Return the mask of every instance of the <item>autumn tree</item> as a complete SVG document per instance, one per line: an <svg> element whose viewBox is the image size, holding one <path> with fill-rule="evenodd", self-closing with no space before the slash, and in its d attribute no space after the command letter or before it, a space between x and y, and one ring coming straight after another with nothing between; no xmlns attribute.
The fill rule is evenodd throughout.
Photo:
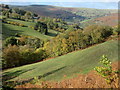
<svg viewBox="0 0 120 90"><path fill-rule="evenodd" d="M16 13L12 13L11 16L12 18L17 19L21 19L21 16L20 15Z"/></svg>
<svg viewBox="0 0 120 90"><path fill-rule="evenodd" d="M83 32L85 33L83 34L89 35L92 39L92 44L98 43L103 41L108 37L111 35L112 35L113 31L113 29L112 28L108 26L96 25L91 25L87 27L86 27Z"/></svg>
<svg viewBox="0 0 120 90"><path fill-rule="evenodd" d="M35 26L34 25L35 30L36 30L43 34L47 35L48 33L48 29L46 24L42 22L37 22Z"/></svg>
<svg viewBox="0 0 120 90"><path fill-rule="evenodd" d="M25 17L27 21L30 19L32 19L32 13L28 11L25 13Z"/></svg>
<svg viewBox="0 0 120 90"><path fill-rule="evenodd" d="M7 68L10 67L8 68L13 67L21 65L20 64L21 58L22 60L20 53L19 52L19 48L18 47L14 45L14 46L9 45L8 47L3 50L3 68Z"/></svg>

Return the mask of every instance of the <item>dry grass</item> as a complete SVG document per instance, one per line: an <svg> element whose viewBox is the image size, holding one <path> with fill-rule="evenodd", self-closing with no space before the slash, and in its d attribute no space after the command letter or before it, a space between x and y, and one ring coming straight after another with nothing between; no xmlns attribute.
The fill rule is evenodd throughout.
<svg viewBox="0 0 120 90"><path fill-rule="evenodd" d="M71 79L67 79L60 82L44 81L40 81L35 84L25 83L27 84L21 85L16 86L16 88L118 88L120 86L119 79L120 75L116 76L119 77L114 80L116 81L111 84L107 84L105 80L103 79L105 78L103 78L94 71L91 71L91 72L85 75L83 74L78 75L78 76ZM118 62L116 62L112 64L114 70L116 70L120 69L120 67L118 67ZM65 74L64 77L67 77Z"/></svg>
<svg viewBox="0 0 120 90"><path fill-rule="evenodd" d="M100 22L106 25L113 26L117 26L118 24L118 13L114 13L108 16L100 17L95 19L95 23L96 21L99 22Z"/></svg>

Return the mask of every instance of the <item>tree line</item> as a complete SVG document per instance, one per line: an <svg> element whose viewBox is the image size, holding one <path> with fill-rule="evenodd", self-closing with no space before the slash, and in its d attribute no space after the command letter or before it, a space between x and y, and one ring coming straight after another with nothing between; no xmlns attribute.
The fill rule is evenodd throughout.
<svg viewBox="0 0 120 90"><path fill-rule="evenodd" d="M37 24L33 27L30 27L33 29L38 31L43 34L47 35L48 29L50 29L55 30L59 32L63 32L67 30L68 28L68 24L64 21L61 19L57 18L53 18L41 16L38 15L29 11L23 10L19 8L11 8L7 5L1 4L0 6L2 7L1 12L2 12L2 16L6 16L3 18L2 17L2 21L5 23L19 26L26 26L22 24L18 24L18 22L16 22L8 21L7 18L15 19L29 22L33 22Z"/></svg>
<svg viewBox="0 0 120 90"><path fill-rule="evenodd" d="M82 30L78 29L78 30L76 29L71 31L71 30L59 35L54 38L50 40L43 40L36 38L35 38L28 36L17 35L16 37L10 37L5 40L4 45L5 45L3 51L3 68L7 68L19 66L35 62L44 60L45 59L51 57L60 56L76 50L83 49L84 49L92 45L97 44L103 42L112 35L114 35L116 30L114 31L115 30L111 27L107 26L95 25L91 25L93 26L89 26Z"/></svg>

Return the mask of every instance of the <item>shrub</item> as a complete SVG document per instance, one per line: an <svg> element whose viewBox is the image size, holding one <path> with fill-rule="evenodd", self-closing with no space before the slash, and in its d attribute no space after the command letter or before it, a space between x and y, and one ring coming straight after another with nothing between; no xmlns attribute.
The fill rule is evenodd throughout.
<svg viewBox="0 0 120 90"><path fill-rule="evenodd" d="M104 55L103 55L100 61L101 64L102 62L103 66L99 67L95 67L94 70L98 72L104 79L105 77L105 79L108 84L113 84L111 83L116 81L114 80L119 77L117 77L118 71L114 71L112 68L111 61Z"/></svg>
<svg viewBox="0 0 120 90"><path fill-rule="evenodd" d="M44 42L41 40L37 38L26 38L25 44L30 46L36 49L37 48L39 48L43 46Z"/></svg>
<svg viewBox="0 0 120 90"><path fill-rule="evenodd" d="M20 34L19 33L15 33L15 37L20 37Z"/></svg>
<svg viewBox="0 0 120 90"><path fill-rule="evenodd" d="M36 29L32 26L30 26L28 27L35 30Z"/></svg>
<svg viewBox="0 0 120 90"><path fill-rule="evenodd" d="M36 56L35 57L39 59L37 60L41 60L45 58L46 58L45 53L45 51L41 48L39 48L34 51L34 52Z"/></svg>
<svg viewBox="0 0 120 90"><path fill-rule="evenodd" d="M3 59L4 65L3 63L3 68L8 68L18 66L20 65L20 61L22 60L21 56L19 52L19 47L15 46L17 45L12 46L10 45L4 49L3 52Z"/></svg>
<svg viewBox="0 0 120 90"><path fill-rule="evenodd" d="M20 47L20 52L22 59L23 60L19 63L22 65L36 62L37 61L42 60L44 58L43 54L44 56L44 51L42 49L38 49L36 50L33 48L31 48L27 45L23 46Z"/></svg>
<svg viewBox="0 0 120 90"><path fill-rule="evenodd" d="M120 30L119 26L115 27L114 28L114 33L115 35L119 35L120 34Z"/></svg>
<svg viewBox="0 0 120 90"><path fill-rule="evenodd" d="M25 25L17 22L7 21L6 23L18 26L25 27Z"/></svg>
<svg viewBox="0 0 120 90"><path fill-rule="evenodd" d="M10 24L10 21L7 21L8 24Z"/></svg>
<svg viewBox="0 0 120 90"><path fill-rule="evenodd" d="M96 25L91 25L87 27L86 27L83 32L88 35L90 35L90 36L92 39L92 44L98 43L103 41L111 35L113 34L113 29L112 28L108 26Z"/></svg>
<svg viewBox="0 0 120 90"><path fill-rule="evenodd" d="M17 45L17 39L14 37L8 37L5 41L5 46L8 46L9 44L12 45Z"/></svg>
<svg viewBox="0 0 120 90"><path fill-rule="evenodd" d="M33 59L34 55L33 56L34 49L31 49L29 46L25 45L26 46L21 46L19 50L20 54L22 58L22 60L20 62L21 65L23 65L31 63L35 61L34 57Z"/></svg>
<svg viewBox="0 0 120 90"><path fill-rule="evenodd" d="M34 25L35 30L36 30L43 34L47 35L48 33L48 28L46 24L42 22L37 22L35 26Z"/></svg>
<svg viewBox="0 0 120 90"><path fill-rule="evenodd" d="M9 68L23 65L33 63L41 60L45 58L44 54L44 50L40 48L36 50L34 48L30 48L28 45L20 46L19 47L15 45L11 46L12 45L8 45L8 47L6 47L3 51L3 63L2 61L4 70L5 68Z"/></svg>
<svg viewBox="0 0 120 90"><path fill-rule="evenodd" d="M24 27L26 25L20 24L19 25L19 26Z"/></svg>

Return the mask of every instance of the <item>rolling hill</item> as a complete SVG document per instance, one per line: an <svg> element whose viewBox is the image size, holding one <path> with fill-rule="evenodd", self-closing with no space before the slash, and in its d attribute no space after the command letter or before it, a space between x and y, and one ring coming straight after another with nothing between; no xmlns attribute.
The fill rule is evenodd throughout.
<svg viewBox="0 0 120 90"><path fill-rule="evenodd" d="M36 24L33 22L28 22L19 20L11 19L7 19L8 21L12 21L21 23L27 26L28 27L22 27L9 24L2 23L2 33L3 39L4 39L10 36L14 36L16 33L30 36L36 37L42 39L49 39L57 35L58 33L59 32L49 29L48 31L48 35L44 35L40 33L37 31L36 31L29 27L29 26L33 26Z"/></svg>
<svg viewBox="0 0 120 90"><path fill-rule="evenodd" d="M29 6L17 6L18 8L33 12L34 13L39 14L37 15L44 16L54 18L60 18L66 21L73 21L75 16L76 19L83 20L85 19L85 17L78 15L77 15L73 13L63 9L60 7L45 5L31 5Z"/></svg>
<svg viewBox="0 0 120 90"><path fill-rule="evenodd" d="M112 27L115 26L119 25L118 24L118 13L115 13L101 17L89 20L88 20L81 22L81 24L83 27L93 24L105 25L112 26Z"/></svg>
<svg viewBox="0 0 120 90"><path fill-rule="evenodd" d="M17 81L21 80L25 80L30 79L35 77L39 77L43 79L44 80L48 80L59 81L66 78L63 78L64 75L67 75L65 76L70 77L77 74L78 73L86 73L92 70L96 66L100 64L98 63L100 58L103 54L108 56L111 61L113 62L118 60L118 41L116 40L111 40L97 45L95 45L89 48L85 49L70 53L67 54L56 58L44 61L36 63L23 66L11 69L10 69L3 71L3 80L7 81L8 80L17 80Z"/></svg>
<svg viewBox="0 0 120 90"><path fill-rule="evenodd" d="M19 7L19 8L33 12L41 16L45 16L55 18L60 18L68 22L80 22L87 19L91 19L103 16L108 15L112 13L116 13L117 11L118 10L108 9L100 9L84 8L78 8L62 7L55 6L45 5L30 5L28 6L10 6L13 7Z"/></svg>

